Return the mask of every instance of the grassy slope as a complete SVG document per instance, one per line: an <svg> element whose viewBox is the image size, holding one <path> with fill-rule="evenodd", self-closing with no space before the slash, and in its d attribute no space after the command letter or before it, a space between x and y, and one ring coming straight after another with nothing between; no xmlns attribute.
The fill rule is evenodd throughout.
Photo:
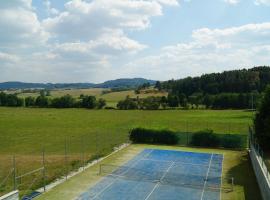
<svg viewBox="0 0 270 200"><path fill-rule="evenodd" d="M120 165L124 163L130 159L145 148L151 148L168 149L189 151L202 152L211 152L224 154L223 173L223 177L235 177L235 186L233 192L222 192L222 200L242 199L251 200L261 200L260 194L254 173L253 172L248 157L247 152L243 151L233 151L210 149L200 149L190 148L176 147L145 145L133 145L104 160L102 163ZM57 199L74 199L83 192L87 190L89 187L94 185L101 178L97 174L99 168L97 164L82 173L76 176L41 196L37 199L43 200L44 199L48 199L52 200Z"/></svg>

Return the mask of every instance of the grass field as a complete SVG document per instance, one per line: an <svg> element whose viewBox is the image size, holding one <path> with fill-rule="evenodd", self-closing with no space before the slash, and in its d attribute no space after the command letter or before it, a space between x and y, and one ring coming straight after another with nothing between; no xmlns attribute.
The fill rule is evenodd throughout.
<svg viewBox="0 0 270 200"><path fill-rule="evenodd" d="M151 96L167 96L167 93L165 92L154 91L153 89L149 90L144 90L139 94L135 94L134 90L121 91L117 92L113 92L105 93L103 94L104 91L110 91L110 89L100 88L92 88L88 89L59 89L51 90L51 96L49 97L58 97L63 96L68 94L74 97L74 98L78 98L81 94L87 95L96 96L96 98L102 98L106 100L108 106L116 107L117 103L121 100L125 99L127 97L125 96L130 96L132 98L136 98L137 96L140 98L145 98ZM39 96L39 92L33 93L21 93L21 91L12 91L6 93L14 93L18 92L19 94L18 96L24 98L30 96L35 97Z"/></svg>
<svg viewBox="0 0 270 200"><path fill-rule="evenodd" d="M204 149L177 147L162 146L152 145L132 145L127 148L121 151L102 161L102 164L106 164L121 165L132 158L141 151L146 148L152 148L165 149L198 152L205 152L209 153L212 152L217 153L224 154L223 172L222 176L227 178L234 177L235 181L234 190L229 192L222 190L221 199L224 200L236 200L240 199L253 200L260 200L261 198L259 189L246 151L232 151L224 150L208 149ZM52 200L61 199L74 199L83 192L87 190L91 186L95 185L99 181L101 177L97 175L99 169L99 165L95 165L82 173L70 179L64 183L56 187L38 198L39 200L48 199ZM223 183L225 187L229 183Z"/></svg>
<svg viewBox="0 0 270 200"><path fill-rule="evenodd" d="M36 169L42 166L42 150L45 149L46 174L48 182L80 166L84 163L100 155L104 155L112 151L112 147L127 141L129 129L140 126L140 127L161 129L166 128L180 132L187 131L191 132L208 128L212 129L217 133L247 134L247 127L252 121L252 112L233 110L216 111L212 110L177 110L145 111L137 110L133 111L105 110L67 109L11 108L0 108L0 180L3 180L6 175L12 167L12 154L16 155L17 174L21 175L31 170ZM11 189L11 179L10 184L0 188L0 193ZM39 181L36 185L41 185L40 180ZM40 179L40 173L39 176L34 175Z"/></svg>

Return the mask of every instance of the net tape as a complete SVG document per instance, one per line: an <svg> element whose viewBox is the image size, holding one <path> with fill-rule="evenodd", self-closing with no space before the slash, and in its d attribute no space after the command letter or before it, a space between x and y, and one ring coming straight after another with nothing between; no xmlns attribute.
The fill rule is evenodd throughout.
<svg viewBox="0 0 270 200"><path fill-rule="evenodd" d="M176 172L167 172L164 170L156 171L134 168L126 166L121 166L109 165L101 164L100 167L100 175L104 175L111 178L121 179L142 182L147 182L158 183L162 185L168 185L180 187L189 187L198 189L202 189L214 191L219 191L222 189L231 189L229 188L221 188L221 176L208 176L206 180L206 175L186 173L185 174Z"/></svg>

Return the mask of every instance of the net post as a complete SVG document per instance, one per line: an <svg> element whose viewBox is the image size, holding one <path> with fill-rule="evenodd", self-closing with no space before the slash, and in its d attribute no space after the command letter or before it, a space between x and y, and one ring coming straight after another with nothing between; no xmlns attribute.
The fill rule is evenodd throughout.
<svg viewBox="0 0 270 200"><path fill-rule="evenodd" d="M101 175L101 165L103 164L100 164L99 167L99 173L97 174Z"/></svg>

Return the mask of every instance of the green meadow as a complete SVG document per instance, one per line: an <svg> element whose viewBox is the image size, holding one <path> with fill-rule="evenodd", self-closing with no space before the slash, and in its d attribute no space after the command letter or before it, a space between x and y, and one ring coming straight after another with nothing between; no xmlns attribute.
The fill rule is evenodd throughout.
<svg viewBox="0 0 270 200"><path fill-rule="evenodd" d="M159 110L155 111L135 110L98 110L76 109L55 109L25 108L9 108L1 107L0 112L0 180L4 180L9 173L13 166L13 155L15 155L17 175L21 175L35 169L42 167L43 163L42 155L43 151L45 155L46 177L46 184L60 177L90 161L100 156L110 153L114 147L127 141L129 132L132 128L139 127L159 129L168 129L181 132L193 132L205 129L213 129L215 133L220 134L226 133L235 134L242 134L246 135L248 131L248 127L252 122L253 112L238 110ZM21 192L27 192L30 186L36 188L42 186L42 177L39 172L22 180L18 186ZM11 190L13 184L11 175L4 185L0 186L0 194Z"/></svg>

